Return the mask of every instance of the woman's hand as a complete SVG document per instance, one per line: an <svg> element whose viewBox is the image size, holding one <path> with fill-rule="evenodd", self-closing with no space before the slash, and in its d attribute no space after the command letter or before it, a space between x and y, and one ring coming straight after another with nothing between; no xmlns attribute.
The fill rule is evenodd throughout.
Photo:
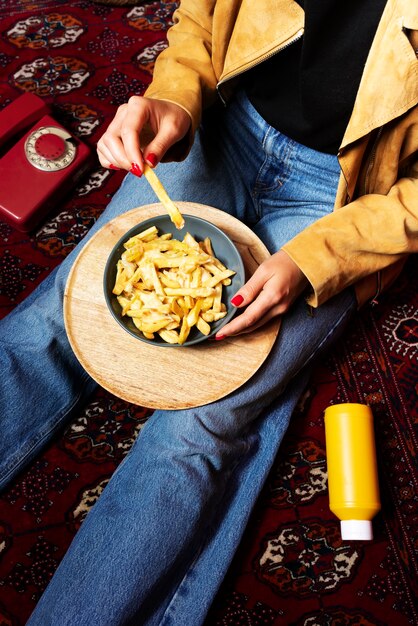
<svg viewBox="0 0 418 626"><path fill-rule="evenodd" d="M253 275L231 300L232 304L240 308L246 307L243 313L237 316L229 323L220 329L216 336L217 339L222 339L228 336L249 332L261 326L271 319L286 312L294 301L308 285L308 280L296 264L284 251L280 250L260 265Z"/></svg>
<svg viewBox="0 0 418 626"><path fill-rule="evenodd" d="M107 168L131 170L138 175L142 174L145 160L149 165L154 166L160 161L169 148L184 137L190 129L191 119L186 111L174 103L137 96L132 96L127 103L120 106L108 128L97 144L98 155L101 165ZM147 146L141 146L140 135L145 127L152 132L153 137Z"/></svg>

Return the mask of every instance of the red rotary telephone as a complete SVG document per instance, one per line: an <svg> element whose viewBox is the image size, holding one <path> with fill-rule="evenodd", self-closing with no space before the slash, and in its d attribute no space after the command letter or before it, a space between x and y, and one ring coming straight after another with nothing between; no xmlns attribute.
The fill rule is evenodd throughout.
<svg viewBox="0 0 418 626"><path fill-rule="evenodd" d="M89 147L73 136L50 116L50 109L42 99L32 93L26 93L0 111L0 219L8 222L15 228L23 232L29 232L38 225L41 220L60 200L69 189L75 185L91 164L93 155Z"/></svg>

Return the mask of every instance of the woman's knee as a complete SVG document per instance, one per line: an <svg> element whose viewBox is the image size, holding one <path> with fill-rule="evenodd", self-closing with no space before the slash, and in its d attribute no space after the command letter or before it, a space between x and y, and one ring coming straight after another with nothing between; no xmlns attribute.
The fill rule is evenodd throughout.
<svg viewBox="0 0 418 626"><path fill-rule="evenodd" d="M151 447L157 455L162 453L174 459L198 457L206 460L219 470L227 464L242 456L250 446L250 440L248 430L242 428L228 420L220 407L218 412L214 403L210 412L206 407L177 411L157 411L153 414L144 427L139 438L144 446L149 452Z"/></svg>

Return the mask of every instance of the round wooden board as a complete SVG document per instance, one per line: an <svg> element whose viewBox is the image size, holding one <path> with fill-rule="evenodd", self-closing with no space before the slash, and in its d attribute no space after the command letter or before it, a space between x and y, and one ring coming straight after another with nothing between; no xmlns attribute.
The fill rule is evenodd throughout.
<svg viewBox="0 0 418 626"><path fill-rule="evenodd" d="M131 227L149 218L166 212L160 203L138 207L105 224L82 249L74 264L68 279L64 296L64 317L66 329L71 346L80 363L96 382L113 394L129 402L150 408L175 409L195 407L212 402L232 392L246 382L260 367L269 353L277 335L280 324L278 319L251 333L219 341L205 341L193 347L159 347L140 341L125 331L111 315L105 301L103 287L103 273L108 256L116 243ZM248 275L252 274L261 262L269 256L267 249L252 231L235 218L215 208L187 202L177 202L181 212L202 217L218 226L235 242L242 256Z"/></svg>

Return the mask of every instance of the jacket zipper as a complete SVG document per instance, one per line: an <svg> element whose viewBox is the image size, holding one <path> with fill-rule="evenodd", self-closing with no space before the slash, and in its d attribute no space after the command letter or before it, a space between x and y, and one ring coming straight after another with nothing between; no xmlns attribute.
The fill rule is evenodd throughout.
<svg viewBox="0 0 418 626"><path fill-rule="evenodd" d="M226 105L227 101L222 94L222 88L224 85L226 83L247 71L253 68L279 53L303 37L304 29L302 28L296 33L292 39L284 44L273 51L266 54L252 64L251 64L243 70L239 70L234 73L226 79L219 82L216 87L219 96L224 106Z"/></svg>

